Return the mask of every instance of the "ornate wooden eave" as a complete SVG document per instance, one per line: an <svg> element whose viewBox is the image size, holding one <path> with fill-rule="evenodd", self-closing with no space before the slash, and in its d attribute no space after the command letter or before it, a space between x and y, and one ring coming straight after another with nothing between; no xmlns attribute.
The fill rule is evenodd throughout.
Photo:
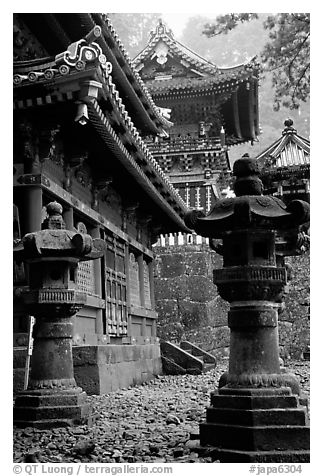
<svg viewBox="0 0 323 476"><path fill-rule="evenodd" d="M255 140L259 134L258 101L258 85L259 65L254 58L247 62L233 67L225 68L220 68L183 45L175 39L171 31L167 29L164 23L160 21L143 51L134 58L133 62L137 70L141 75L154 100L162 106L174 100L204 97L209 96L221 106L221 113L223 117L223 124L228 137L232 137L230 144L239 143Z"/></svg>
<svg viewBox="0 0 323 476"><path fill-rule="evenodd" d="M134 178L155 204L167 217L169 231L187 231L183 218L188 209L146 147L128 113L112 78L111 72L112 68L111 63L107 62L101 48L95 41L85 43L81 42L61 53L57 54L53 61L46 58L43 64L39 60L24 63L21 67L15 69L14 78L14 109L21 109L35 108L68 101L75 103L85 104L88 108L88 118L109 149L113 151L116 158ZM111 113L122 130L122 135L115 131L111 123L111 118L104 113L99 103L105 104L105 100L109 102ZM94 38L101 28L97 27L97 33L93 30Z"/></svg>
<svg viewBox="0 0 323 476"><path fill-rule="evenodd" d="M126 107L129 112L133 116L137 126L143 134L163 134L173 124L164 117L163 112L155 104L140 77L133 67L131 61L107 16L102 14L85 14L19 14L30 29L37 37L52 58L60 51L68 48L69 44L87 36L96 24L101 27L102 34L96 40L107 59L113 65L113 78L125 100Z"/></svg>
<svg viewBox="0 0 323 476"><path fill-rule="evenodd" d="M160 42L164 42L169 48L168 54L175 56L184 64L197 74L195 79L202 78L213 78L219 82L223 82L230 79L240 79L240 74L246 74L249 78L252 74L257 78L259 71L259 66L256 62L256 58L252 58L251 60L236 66L220 68L210 61L204 58L192 50L175 39L171 30L167 29L166 25L160 20L154 32L151 32L151 36L147 45L132 61L138 72L142 69L144 63L154 52L156 45Z"/></svg>

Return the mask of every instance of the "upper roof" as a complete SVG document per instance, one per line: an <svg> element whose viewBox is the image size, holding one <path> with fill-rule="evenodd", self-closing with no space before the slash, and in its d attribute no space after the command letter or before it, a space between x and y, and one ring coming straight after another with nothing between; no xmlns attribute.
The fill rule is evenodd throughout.
<svg viewBox="0 0 323 476"><path fill-rule="evenodd" d="M220 68L213 63L198 54L175 39L171 30L166 27L161 19L151 35L147 45L132 61L135 66L137 71L143 70L145 64L150 61L156 62L160 65L166 65L167 61L173 58L180 61L181 66L186 70L187 77L183 80L177 72L171 77L163 77L161 73L153 77L147 77L146 73L141 72L142 79L147 79L146 83L150 91L154 94L161 93L167 91L183 89L210 89L213 85L220 91L220 86L230 82L234 87L242 80L258 74L259 67L254 58L249 61L239 65L227 68Z"/></svg>
<svg viewBox="0 0 323 476"><path fill-rule="evenodd" d="M153 111L153 107L157 109L149 95L143 96L146 90L137 74L132 70L132 76L126 76L124 68L120 66L120 45L110 38L111 28L100 15L101 25L96 24L92 25L92 14L65 14L59 19L61 28L57 27L57 22L52 24L52 14L41 14L44 24L53 26L44 37L43 26L39 25L39 14L35 14L36 18L29 16L28 26L33 33L38 33L39 45L35 47L34 59L16 61L14 67L14 109L19 110L33 109L68 102L73 105L80 102L86 105L86 115L103 141L118 160L159 208L169 217L175 230L187 230L183 220L187 207L153 157L142 139L138 130L138 120L136 114L129 114L129 110L140 113L138 100L146 114L142 114L142 121L147 122L147 116L154 120L157 116ZM62 50L58 50L56 40L59 46L66 41L62 32L63 26L66 35L75 40L76 32L82 34L76 40L69 44ZM38 53L48 53L45 57L37 58ZM152 122L157 130L156 122ZM143 103L149 105L146 109Z"/></svg>
<svg viewBox="0 0 323 476"><path fill-rule="evenodd" d="M42 81L45 77L39 74L39 63L47 64L55 69L55 56L62 51L67 50L70 45L82 39L86 40L88 34L96 25L101 28L101 33L92 39L98 44L106 58L112 64L112 76L119 90L124 98L126 108L132 116L133 120L142 133L162 133L173 124L164 117L163 110L157 107L145 85L133 66L130 58L122 44L107 15L95 13L91 14L87 13L75 14L66 13L62 14L39 13L33 14L19 14L19 16L40 42L42 51L48 53L41 59L37 54L37 62L30 59L18 58L14 63L14 72L24 76L20 84L26 84L32 76L32 81ZM37 77L28 74L34 71Z"/></svg>
<svg viewBox="0 0 323 476"><path fill-rule="evenodd" d="M260 166L264 170L275 170L281 168L310 167L310 141L302 136L298 135L296 130L293 126L293 122L291 119L287 119L284 123L285 127L282 132L282 136L260 154L256 158Z"/></svg>

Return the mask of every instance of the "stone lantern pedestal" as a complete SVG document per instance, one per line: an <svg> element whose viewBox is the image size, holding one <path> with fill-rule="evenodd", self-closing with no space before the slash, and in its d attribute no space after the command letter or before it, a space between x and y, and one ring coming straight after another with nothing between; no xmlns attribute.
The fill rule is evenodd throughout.
<svg viewBox="0 0 323 476"><path fill-rule="evenodd" d="M282 302L287 282L286 267L277 264L276 247L277 233L288 235L289 255L297 240L299 226L309 220L308 203L295 200L286 208L283 202L274 197L262 195L262 184L258 177L257 162L249 157L235 161L233 172L237 178L234 187L236 197L220 200L207 217L194 210L187 217L187 225L201 235L209 237L211 244L215 249L215 239L222 239L222 245L216 247L223 256L223 269L214 269L214 281L221 296L231 304L227 322L230 329L230 346L229 369L220 379L219 389L211 393L211 403L206 412L206 422L200 425L200 451L204 450L222 462L309 462L309 430L306 411L299 404L299 386L295 376L281 372L279 361L278 322L278 310Z"/></svg>
<svg viewBox="0 0 323 476"><path fill-rule="evenodd" d="M34 343L31 361L31 372L27 390L20 392L16 398L13 412L15 425L21 427L47 428L87 423L91 420L91 411L86 402L86 393L76 385L73 368L72 347L73 326L72 317L85 303L86 295L78 290L76 282L77 265L80 259L94 259L103 255L105 245L102 239L93 239L88 235L66 230L62 217L62 208L56 201L47 205L48 218L44 224L47 229L25 235L22 241L22 246L15 252L28 264L29 282L29 289L24 296L25 305L36 319L33 334Z"/></svg>

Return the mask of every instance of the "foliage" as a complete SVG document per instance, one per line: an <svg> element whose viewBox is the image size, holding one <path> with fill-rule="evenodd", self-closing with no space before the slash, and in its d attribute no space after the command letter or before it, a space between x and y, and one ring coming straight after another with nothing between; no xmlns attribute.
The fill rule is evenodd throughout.
<svg viewBox="0 0 323 476"><path fill-rule="evenodd" d="M220 67L230 67L234 65L243 63L252 57L260 53L260 49L265 45L266 39L261 19L265 20L266 16L260 13L260 18L250 24L246 23L238 25L229 35L216 36L208 38L202 32L209 18L199 15L189 18L189 19L182 33L181 42L193 50Z"/></svg>
<svg viewBox="0 0 323 476"><path fill-rule="evenodd" d="M161 14L157 13L108 13L109 16L116 31L124 45L131 58L135 57L147 44L150 32L155 29Z"/></svg>
<svg viewBox="0 0 323 476"><path fill-rule="evenodd" d="M301 102L305 102L309 96L310 90L310 15L307 13L280 13L273 15L269 15L264 23L264 28L269 31L269 40L265 45L261 54L264 70L272 72L272 83L275 91L274 102L274 109L279 110L281 106L297 109ZM239 23L243 23L258 18L258 15L253 13L241 13L239 14L228 14L216 18L216 23L206 24L203 33L209 37L216 36L230 31L236 28Z"/></svg>

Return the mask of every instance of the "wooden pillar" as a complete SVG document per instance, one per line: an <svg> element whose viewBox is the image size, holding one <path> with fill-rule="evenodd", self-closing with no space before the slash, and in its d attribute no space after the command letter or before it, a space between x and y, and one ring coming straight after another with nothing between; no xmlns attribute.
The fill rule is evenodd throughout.
<svg viewBox="0 0 323 476"><path fill-rule="evenodd" d="M233 93L232 98L233 114L235 131L238 138L242 138L241 130L240 125L239 111L238 104L238 94L237 90Z"/></svg>
<svg viewBox="0 0 323 476"><path fill-rule="evenodd" d="M178 233L174 233L174 246L178 246L179 242L179 237Z"/></svg>
<svg viewBox="0 0 323 476"><path fill-rule="evenodd" d="M74 226L74 219L73 208L71 207L69 207L65 209L63 213L63 218L66 225L66 229L71 230L73 230Z"/></svg>
<svg viewBox="0 0 323 476"><path fill-rule="evenodd" d="M95 294L102 298L102 276L101 271L102 273L101 259L97 259L93 261L94 270L95 290ZM102 309L98 309L97 312L95 326L95 332L99 335L103 335L103 314ZM100 238L100 228L98 224L92 230L91 234L93 238Z"/></svg>
<svg viewBox="0 0 323 476"><path fill-rule="evenodd" d="M145 301L144 280L144 263L143 256L141 253L138 257L137 262L138 262L139 282L140 302L142 308L145 308ZM142 319L142 336L146 338L146 319L144 316Z"/></svg>
<svg viewBox="0 0 323 476"><path fill-rule="evenodd" d="M148 268L149 278L150 290L151 310L155 311L155 298L154 277L154 261L152 260L148 262ZM152 337L156 337L157 335L157 325L156 320L155 318L152 325L152 329L151 333Z"/></svg>
<svg viewBox="0 0 323 476"><path fill-rule="evenodd" d="M22 236L28 233L39 231L41 230L42 214L42 191L41 187L36 185L26 187L24 192L23 211L23 219L22 221L23 225Z"/></svg>
<svg viewBox="0 0 323 476"><path fill-rule="evenodd" d="M252 139L256 139L255 128L255 118L254 107L255 103L254 92L254 82L250 80L249 99L249 119L250 135Z"/></svg>
<svg viewBox="0 0 323 476"><path fill-rule="evenodd" d="M130 282L129 261L129 246L130 245L126 244L125 251L125 267L126 281L126 285L127 313L127 320L128 324L127 327L128 331L127 333L129 338L131 338L132 334L132 318L130 308L131 310L130 304L131 306L130 299Z"/></svg>

